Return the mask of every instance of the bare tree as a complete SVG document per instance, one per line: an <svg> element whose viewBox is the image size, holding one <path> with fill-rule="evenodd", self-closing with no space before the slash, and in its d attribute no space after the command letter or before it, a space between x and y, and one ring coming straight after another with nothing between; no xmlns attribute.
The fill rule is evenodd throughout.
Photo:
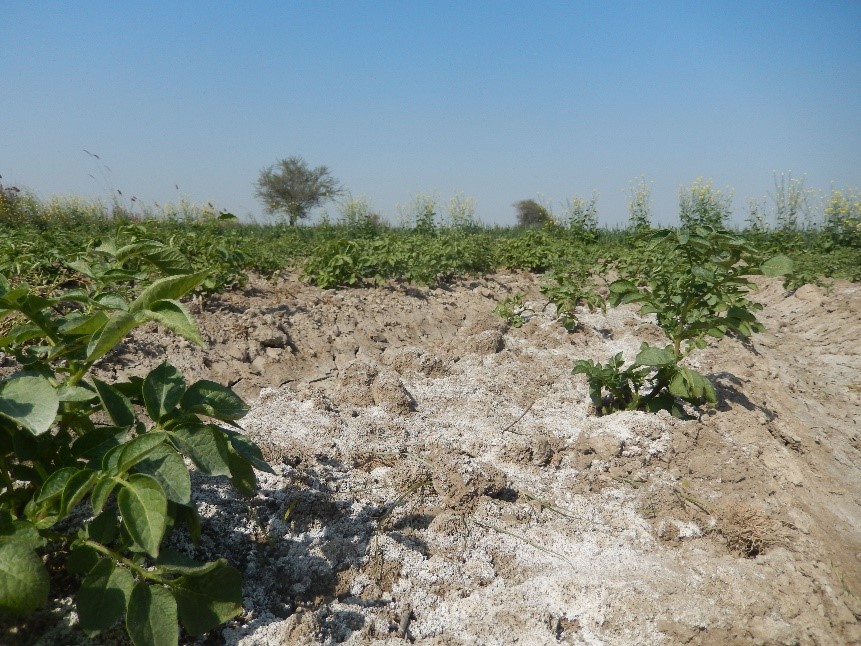
<svg viewBox="0 0 861 646"><path fill-rule="evenodd" d="M302 157L292 156L263 169L255 185L257 195L262 201L268 214L281 213L286 214L290 225L295 225L298 220L306 218L311 210L343 193L343 189L338 181L332 177L326 165L311 169Z"/></svg>

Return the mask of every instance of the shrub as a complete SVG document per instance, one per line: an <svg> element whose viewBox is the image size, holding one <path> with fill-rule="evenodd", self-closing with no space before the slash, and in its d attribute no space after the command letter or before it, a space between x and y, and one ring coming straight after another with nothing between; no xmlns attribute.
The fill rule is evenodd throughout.
<svg viewBox="0 0 861 646"><path fill-rule="evenodd" d="M540 226L552 221L552 216L549 209L534 199L527 199L516 202L514 206L517 212L517 221L519 225L528 227L535 226Z"/></svg>

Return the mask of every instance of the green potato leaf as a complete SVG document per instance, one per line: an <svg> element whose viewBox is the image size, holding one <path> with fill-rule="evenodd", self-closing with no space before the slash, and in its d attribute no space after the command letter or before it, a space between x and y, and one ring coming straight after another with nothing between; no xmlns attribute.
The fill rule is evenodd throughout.
<svg viewBox="0 0 861 646"><path fill-rule="evenodd" d="M269 473L275 473L271 467L264 459L261 450L258 445L251 440L246 436L234 431L224 429L224 433L228 436L231 446L236 453L257 469Z"/></svg>
<svg viewBox="0 0 861 646"><path fill-rule="evenodd" d="M121 427L129 427L133 425L136 419L132 405L128 398L118 390L112 386L98 379L94 378L93 380L102 406L115 425Z"/></svg>
<svg viewBox="0 0 861 646"><path fill-rule="evenodd" d="M0 382L0 415L10 420L26 429L34 435L41 435L50 429L56 417L59 407L60 401L56 390L46 378L39 375L24 373L20 373Z"/></svg>
<svg viewBox="0 0 861 646"><path fill-rule="evenodd" d="M130 311L137 312L146 309L150 309L152 304L158 301L179 299L187 294L203 282L210 273L209 269L194 273L170 276L156 280L143 291L130 305Z"/></svg>
<svg viewBox="0 0 861 646"><path fill-rule="evenodd" d="M98 311L90 315L79 315L67 317L59 327L59 333L71 336L82 336L94 334L103 328L108 321L107 315L103 311Z"/></svg>
<svg viewBox="0 0 861 646"><path fill-rule="evenodd" d="M129 313L120 311L111 317L100 331L92 336L87 347L87 362L93 363L105 355L118 344L132 330L139 324L138 318Z"/></svg>
<svg viewBox="0 0 861 646"><path fill-rule="evenodd" d="M112 627L124 613L135 584L132 574L125 568L117 566L111 558L102 558L89 572L83 581L76 598L76 605L81 628L91 637Z"/></svg>
<svg viewBox="0 0 861 646"><path fill-rule="evenodd" d="M156 448L167 440L168 436L165 432L157 431L152 431L137 436L131 440L112 449L105 454L102 463L102 469L114 473L122 473L126 472L138 463L148 457Z"/></svg>
<svg viewBox="0 0 861 646"><path fill-rule="evenodd" d="M190 574L179 578L174 589L180 620L187 631L192 635L199 635L209 631L240 613L242 609L242 578L240 572L226 563L225 559L218 559L214 568L201 574Z"/></svg>
<svg viewBox="0 0 861 646"><path fill-rule="evenodd" d="M231 482L235 489L241 494L247 496L254 496L257 491L257 482L256 475L253 468L249 462L231 448L229 452L228 463L230 468Z"/></svg>
<svg viewBox="0 0 861 646"><path fill-rule="evenodd" d="M244 401L229 388L208 380L200 380L189 387L182 399L181 408L186 412L206 415L224 421L231 421L240 419L245 416L250 409Z"/></svg>
<svg viewBox="0 0 861 646"><path fill-rule="evenodd" d="M149 415L154 421L158 421L173 410L181 400L185 391L185 380L176 368L165 362L156 368L144 379L142 391L145 406Z"/></svg>
<svg viewBox="0 0 861 646"><path fill-rule="evenodd" d="M45 503L60 498L67 484L71 479L79 470L74 467L65 467L53 472L42 485L36 495L33 499L35 503Z"/></svg>
<svg viewBox="0 0 861 646"><path fill-rule="evenodd" d="M784 255L780 255L773 257L762 264L761 269L763 274L770 277L785 276L792 273L794 269L794 262L788 257Z"/></svg>
<svg viewBox="0 0 861 646"><path fill-rule="evenodd" d="M670 348L658 348L644 344L637 356L635 361L637 365L655 367L672 366L678 361Z"/></svg>
<svg viewBox="0 0 861 646"><path fill-rule="evenodd" d="M160 544L166 528L167 514L167 499L164 491L156 478L143 474L133 474L123 484L117 496L117 501L122 517L122 522L136 546L154 558L158 556Z"/></svg>
<svg viewBox="0 0 861 646"><path fill-rule="evenodd" d="M44 604L49 592L49 575L40 558L32 548L20 542L0 543L0 610L19 615L28 614Z"/></svg>
<svg viewBox="0 0 861 646"><path fill-rule="evenodd" d="M174 574L199 576L208 573L226 563L223 559L206 563L202 563L191 558L182 553L170 548L163 549L156 561L157 571L163 574Z"/></svg>
<svg viewBox="0 0 861 646"><path fill-rule="evenodd" d="M188 470L182 457L170 444L162 444L149 453L147 457L134 467L137 472L149 475L156 479L161 485L168 500L181 504L188 504L191 499L191 482Z"/></svg>
<svg viewBox="0 0 861 646"><path fill-rule="evenodd" d="M177 644L179 639L179 630L176 600L170 591L160 586L150 585L144 581L140 581L134 587L130 596L126 614L126 629L134 646L172 646Z"/></svg>
<svg viewBox="0 0 861 646"><path fill-rule="evenodd" d="M97 476L96 472L90 469L79 469L66 483L61 496L60 509L60 516L64 517L70 513L77 505L93 488L97 481Z"/></svg>
<svg viewBox="0 0 861 646"><path fill-rule="evenodd" d="M166 328L199 346L203 347L205 343L190 313L178 300L166 299L152 302L148 308L140 311L144 319L155 321Z"/></svg>
<svg viewBox="0 0 861 646"><path fill-rule="evenodd" d="M207 475L220 476L230 475L228 440L223 431L211 425L187 425L174 428L169 433L171 440L180 451L192 460L197 468Z"/></svg>

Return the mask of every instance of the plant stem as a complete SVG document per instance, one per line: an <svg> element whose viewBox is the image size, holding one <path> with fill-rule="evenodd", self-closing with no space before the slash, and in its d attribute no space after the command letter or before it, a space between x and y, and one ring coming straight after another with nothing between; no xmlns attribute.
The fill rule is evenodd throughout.
<svg viewBox="0 0 861 646"><path fill-rule="evenodd" d="M83 544L96 550L120 563L121 563L141 577L160 584L172 587L173 583L171 580L164 579L137 564L118 553L103 545L94 541L88 539L83 541Z"/></svg>

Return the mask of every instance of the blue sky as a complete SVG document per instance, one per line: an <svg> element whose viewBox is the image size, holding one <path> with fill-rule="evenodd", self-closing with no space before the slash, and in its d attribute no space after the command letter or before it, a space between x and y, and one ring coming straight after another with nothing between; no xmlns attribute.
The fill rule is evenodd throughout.
<svg viewBox="0 0 861 646"><path fill-rule="evenodd" d="M435 194L445 202L459 190L476 200L478 218L487 223L514 223L514 201L540 196L559 212L566 198L598 192L599 218L608 226L626 221L625 190L634 178L643 175L651 186L656 222L676 223L679 186L702 176L733 190L741 222L749 199L773 191L773 172L791 172L810 188L861 187L861 2L447 2L49 2L4 0L0 25L0 170L4 183L27 187L43 197L75 194L110 199L110 185L149 204L176 201L182 197L263 219L252 187L262 167L296 154L315 166L323 163L355 195L366 195L374 207L392 221L417 192ZM110 173L82 151L98 153Z"/></svg>

